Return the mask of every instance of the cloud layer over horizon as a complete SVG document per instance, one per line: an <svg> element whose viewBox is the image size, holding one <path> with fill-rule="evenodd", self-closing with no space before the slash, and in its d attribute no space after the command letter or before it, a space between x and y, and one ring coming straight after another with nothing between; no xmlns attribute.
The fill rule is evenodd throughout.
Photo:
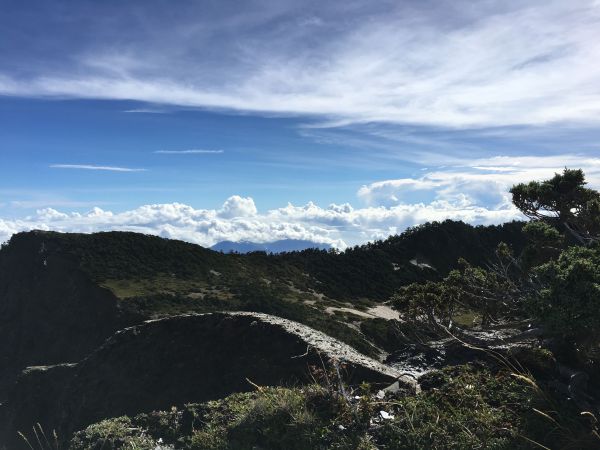
<svg viewBox="0 0 600 450"><path fill-rule="evenodd" d="M261 214L257 212L252 197L231 196L219 210L203 210L179 203L144 205L132 210L116 213L96 207L86 213L72 212L62 212L52 208L39 209L35 215L22 219L6 220L0 219L0 242L6 241L14 233L36 229L66 232L132 231L191 242L207 247L224 240L264 243L282 239L298 239L328 244L343 250L349 245L385 238L403 231L408 227L434 220L454 219L474 224L495 224L522 218L515 209L493 210L466 204L462 205L445 202L433 202L429 204L402 204L387 208L382 206L355 209L349 204L331 204L326 209L312 203L301 206L289 205Z"/></svg>
<svg viewBox="0 0 600 450"><path fill-rule="evenodd" d="M68 232L90 232L115 230L134 231L211 246L222 240L264 242L282 239L300 239L329 244L340 249L400 233L408 227L427 222L449 219L460 220L473 224L496 224L524 218L510 202L508 190L514 183L547 178L562 170L562 164L586 168L589 185L594 188L600 187L600 159L571 155L564 155L556 157L536 158L527 156L509 158L500 156L472 161L469 165L453 167L446 171L430 171L417 178L407 178L382 181L363 186L358 190L357 196L366 206L357 209L350 204L332 204L324 208L312 202L299 206L291 204L260 213L253 198L235 195L228 198L219 209L198 209L182 203L152 204L121 212L114 212L96 207L85 213L60 211L52 208L39 209L36 214L22 219L0 220L0 242L8 239L13 233L34 229L52 230ZM414 201L420 194L423 201Z"/></svg>

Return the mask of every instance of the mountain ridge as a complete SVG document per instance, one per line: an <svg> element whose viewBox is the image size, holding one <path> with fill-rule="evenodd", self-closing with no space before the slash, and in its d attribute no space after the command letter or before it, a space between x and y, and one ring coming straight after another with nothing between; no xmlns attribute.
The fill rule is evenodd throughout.
<svg viewBox="0 0 600 450"><path fill-rule="evenodd" d="M297 251L302 251L308 249L328 250L332 248L330 244L314 242L315 241L296 239L283 239L269 242L259 243L245 240L241 241L221 241L210 247L210 249L221 252L226 253L232 252L243 253L262 251L269 253L279 253Z"/></svg>
<svg viewBox="0 0 600 450"><path fill-rule="evenodd" d="M185 242L128 232L106 232L90 234L77 234L37 231L16 234L0 250L0 327L3 339L0 343L0 359L4 363L0 381L0 403L5 402L17 380L21 380L21 397L36 402L33 393L46 390L58 396L64 395L46 375L46 369L25 369L30 366L48 367L48 375L67 381L74 367L116 333L154 319L167 319L192 314L231 314L237 311L269 314L307 326L348 345L367 357L384 360L387 342L404 342L403 333L413 333L409 330L399 331L396 322L379 318L368 313L387 299L398 287L417 281L438 280L454 267L459 254L473 257L475 264L493 257L493 247L505 240L518 249L523 246L519 223L488 227L475 227L459 222L446 221L414 228L402 235L340 251L311 249L281 254L252 253L244 254L225 254ZM34 418L25 410L18 420L19 427ZM144 354L122 348L129 358L140 358ZM430 264L434 269L413 264L415 257ZM51 396L40 402L51 406L56 398ZM162 408L166 405L148 403L149 408ZM6 429L5 434L14 435L15 429ZM103 416L90 414L90 421ZM66 430L67 437L75 428ZM220 339L215 335L205 339Z"/></svg>

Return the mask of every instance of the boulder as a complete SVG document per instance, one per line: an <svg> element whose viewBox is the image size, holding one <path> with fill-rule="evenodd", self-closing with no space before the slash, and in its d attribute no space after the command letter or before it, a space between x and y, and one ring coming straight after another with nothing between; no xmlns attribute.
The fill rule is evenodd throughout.
<svg viewBox="0 0 600 450"><path fill-rule="evenodd" d="M260 313L210 313L178 316L150 321L118 331L100 347L78 363L47 368L31 368L22 373L6 404L0 410L0 420L4 425L0 433L0 442L10 443L9 448L17 448L16 431L29 430L36 422L51 433L54 429L62 440L68 439L74 431L105 418L151 411L192 402L200 402L254 389L254 385L291 385L311 382L311 365L320 368L333 363L342 368L349 383L369 382L380 388L398 380L405 389L415 391L416 383L408 378L401 378L398 371L360 354L347 345L299 323Z"/></svg>

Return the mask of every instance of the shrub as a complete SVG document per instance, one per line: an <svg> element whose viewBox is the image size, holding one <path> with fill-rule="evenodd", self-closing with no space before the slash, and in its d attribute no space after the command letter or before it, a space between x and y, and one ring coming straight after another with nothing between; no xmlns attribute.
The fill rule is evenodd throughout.
<svg viewBox="0 0 600 450"><path fill-rule="evenodd" d="M600 320L600 248L571 247L560 255L557 261L551 261L537 268L536 274L545 287L529 300L533 312L545 325L549 332L572 341L598 335Z"/></svg>

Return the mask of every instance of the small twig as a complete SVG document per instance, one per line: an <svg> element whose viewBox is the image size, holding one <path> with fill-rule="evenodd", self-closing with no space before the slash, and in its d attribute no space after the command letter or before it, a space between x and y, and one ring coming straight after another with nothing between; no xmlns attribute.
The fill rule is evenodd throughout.
<svg viewBox="0 0 600 450"><path fill-rule="evenodd" d="M34 425L32 428L38 444L40 449L40 450L44 450L38 434L36 429Z"/></svg>
<svg viewBox="0 0 600 450"><path fill-rule="evenodd" d="M310 349L310 345L307 345L307 348L305 353L300 355L290 357L292 358L290 359L295 359L303 357L308 356Z"/></svg>
<svg viewBox="0 0 600 450"><path fill-rule="evenodd" d="M29 447L32 450L34 450L33 446L31 444L27 438L22 432L18 431L18 435L22 438Z"/></svg>
<svg viewBox="0 0 600 450"><path fill-rule="evenodd" d="M246 381L256 389L260 392L264 392L264 388L256 384L250 380L250 379L246 377Z"/></svg>
<svg viewBox="0 0 600 450"><path fill-rule="evenodd" d="M49 450L52 448L50 443L41 426L39 422L36 423L38 424L36 424L45 441L45 442L47 445Z"/></svg>

